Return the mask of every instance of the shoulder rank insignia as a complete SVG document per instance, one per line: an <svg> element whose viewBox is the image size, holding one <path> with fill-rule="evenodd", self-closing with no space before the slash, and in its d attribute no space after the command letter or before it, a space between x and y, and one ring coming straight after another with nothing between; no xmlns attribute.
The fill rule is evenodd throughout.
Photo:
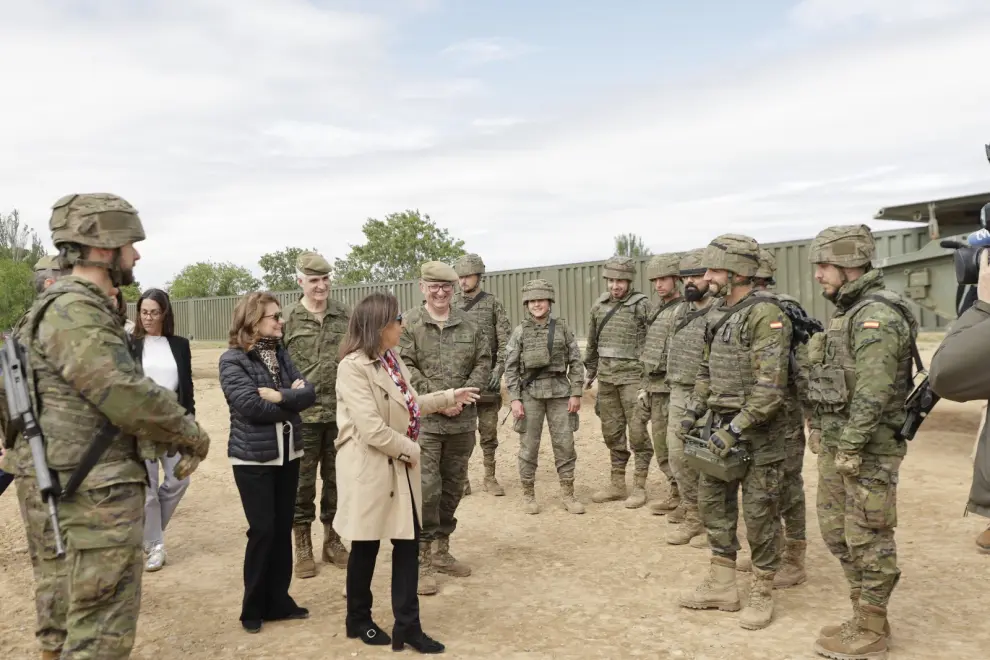
<svg viewBox="0 0 990 660"><path fill-rule="evenodd" d="M876 321L865 321L861 324L864 329L878 329L880 326L880 322Z"/></svg>

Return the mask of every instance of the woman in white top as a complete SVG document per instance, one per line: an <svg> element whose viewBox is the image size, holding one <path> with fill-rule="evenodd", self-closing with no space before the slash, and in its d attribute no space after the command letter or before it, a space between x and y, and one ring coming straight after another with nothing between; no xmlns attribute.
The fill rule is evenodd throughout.
<svg viewBox="0 0 990 660"><path fill-rule="evenodd" d="M191 370L191 353L188 339L174 335L174 316L168 295L160 289L150 289L143 293L138 302L138 322L135 326L133 346L136 359L141 363L145 374L162 387L175 393L179 402L190 415L195 415L195 403ZM147 557L146 571L156 571L162 568L167 559L164 541L164 531L189 485L189 479L177 480L172 472L182 456L177 454L173 456L162 456L159 460L146 461L150 484L146 494L144 546ZM159 463L165 480L159 481Z"/></svg>

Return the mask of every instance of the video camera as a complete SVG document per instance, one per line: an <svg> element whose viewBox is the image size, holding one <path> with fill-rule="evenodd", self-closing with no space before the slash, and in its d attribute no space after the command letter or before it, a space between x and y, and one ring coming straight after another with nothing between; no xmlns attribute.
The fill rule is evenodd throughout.
<svg viewBox="0 0 990 660"><path fill-rule="evenodd" d="M990 202L981 209L980 216L980 223L981 229L969 235L965 243L950 239L944 240L940 242L941 247L955 250L954 255L954 265L957 282L961 285L974 285L978 283L981 257L982 252L990 246L990 228L987 223L990 218ZM990 144L985 144L986 159L990 162Z"/></svg>

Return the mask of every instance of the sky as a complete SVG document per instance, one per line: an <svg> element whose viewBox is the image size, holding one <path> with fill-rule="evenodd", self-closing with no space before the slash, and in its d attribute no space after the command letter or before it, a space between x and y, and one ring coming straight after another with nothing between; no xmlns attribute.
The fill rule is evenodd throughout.
<svg viewBox="0 0 990 660"><path fill-rule="evenodd" d="M879 207L990 190L990 169L982 145L990 140L990 92L985 75L990 53L990 2L976 0L699 0L694 3L614 0L0 0L0 211L15 209L47 240L50 205L69 192L114 192L138 208L148 236L135 274L143 286L162 286L185 265L201 260L232 261L260 273L258 257L285 246L316 247L331 260L362 242L365 219L417 208L483 256L490 271L608 258L616 233L637 232L654 253L700 247L722 232L742 232L764 242L807 238L829 224L866 223L879 230L906 225L870 220Z"/></svg>

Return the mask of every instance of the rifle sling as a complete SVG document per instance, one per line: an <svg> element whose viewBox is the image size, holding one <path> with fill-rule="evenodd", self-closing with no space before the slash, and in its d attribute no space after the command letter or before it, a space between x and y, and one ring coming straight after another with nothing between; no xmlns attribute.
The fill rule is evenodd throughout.
<svg viewBox="0 0 990 660"><path fill-rule="evenodd" d="M462 311L467 312L471 310L474 306L484 298L489 295L488 292L483 291L469 301L462 307Z"/></svg>
<svg viewBox="0 0 990 660"><path fill-rule="evenodd" d="M549 322L548 331L548 339L547 343L548 353L548 360L552 358L552 352L554 340L555 326L555 319L551 318ZM549 364L533 371L524 381L520 390L524 390L538 378L548 368Z"/></svg>

